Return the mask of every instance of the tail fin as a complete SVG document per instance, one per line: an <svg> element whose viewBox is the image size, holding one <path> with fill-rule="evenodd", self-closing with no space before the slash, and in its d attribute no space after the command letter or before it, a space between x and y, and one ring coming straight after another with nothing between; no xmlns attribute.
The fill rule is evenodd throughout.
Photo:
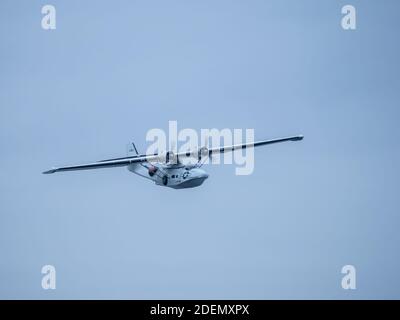
<svg viewBox="0 0 400 320"><path fill-rule="evenodd" d="M127 145L127 156L139 155L139 153L134 143L132 142Z"/></svg>

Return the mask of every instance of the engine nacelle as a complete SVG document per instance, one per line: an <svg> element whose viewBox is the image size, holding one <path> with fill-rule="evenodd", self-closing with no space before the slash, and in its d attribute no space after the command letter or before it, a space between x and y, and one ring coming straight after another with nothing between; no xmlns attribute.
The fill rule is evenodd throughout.
<svg viewBox="0 0 400 320"><path fill-rule="evenodd" d="M201 159L208 156L209 154L209 149L206 147L201 147L198 151L198 160L202 160Z"/></svg>
<svg viewBox="0 0 400 320"><path fill-rule="evenodd" d="M179 162L178 156L172 151L162 152L158 157L158 162L164 163L167 164L178 164Z"/></svg>
<svg viewBox="0 0 400 320"><path fill-rule="evenodd" d="M174 161L176 158L175 154L171 151L167 151L169 152L166 152L165 161L167 163L174 163Z"/></svg>

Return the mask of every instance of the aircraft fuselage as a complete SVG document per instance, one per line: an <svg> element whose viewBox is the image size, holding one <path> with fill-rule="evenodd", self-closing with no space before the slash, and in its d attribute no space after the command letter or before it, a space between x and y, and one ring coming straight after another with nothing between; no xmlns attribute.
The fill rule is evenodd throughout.
<svg viewBox="0 0 400 320"><path fill-rule="evenodd" d="M209 177L208 173L204 170L197 167L193 167L182 165L163 165L158 167L155 171L151 170L151 167L140 164L132 164L127 167L129 171L130 171L138 175L154 181L156 185L164 186L176 189L191 188L196 187L202 185L205 180Z"/></svg>

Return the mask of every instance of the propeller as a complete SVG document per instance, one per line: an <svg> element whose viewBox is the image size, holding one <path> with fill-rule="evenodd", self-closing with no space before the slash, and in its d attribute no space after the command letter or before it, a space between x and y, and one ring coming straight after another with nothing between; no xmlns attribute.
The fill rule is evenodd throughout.
<svg viewBox="0 0 400 320"><path fill-rule="evenodd" d="M198 150L198 156L197 154L198 161L196 165L195 166L199 168L204 164L207 158L210 158L211 160L211 155L209 149L209 136L207 133L204 137L204 143L202 147ZM203 158L206 159L202 162L201 162Z"/></svg>
<svg viewBox="0 0 400 320"><path fill-rule="evenodd" d="M201 161L202 158L210 156L209 155L209 148L208 150L209 142L209 136L207 133L204 137L204 143L202 147L198 150L198 161Z"/></svg>

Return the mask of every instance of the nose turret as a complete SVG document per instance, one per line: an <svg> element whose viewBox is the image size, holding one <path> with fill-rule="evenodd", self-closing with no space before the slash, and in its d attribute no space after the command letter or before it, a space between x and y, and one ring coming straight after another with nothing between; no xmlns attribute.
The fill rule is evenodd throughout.
<svg viewBox="0 0 400 320"><path fill-rule="evenodd" d="M201 169L197 168L190 170L191 174L191 178L206 179L209 177L209 174L205 171Z"/></svg>
<svg viewBox="0 0 400 320"><path fill-rule="evenodd" d="M205 171L201 169L197 168L193 168L184 172L182 176L183 180L182 182L177 185L171 187L178 189L187 188L191 188L199 186L209 177L209 174Z"/></svg>

